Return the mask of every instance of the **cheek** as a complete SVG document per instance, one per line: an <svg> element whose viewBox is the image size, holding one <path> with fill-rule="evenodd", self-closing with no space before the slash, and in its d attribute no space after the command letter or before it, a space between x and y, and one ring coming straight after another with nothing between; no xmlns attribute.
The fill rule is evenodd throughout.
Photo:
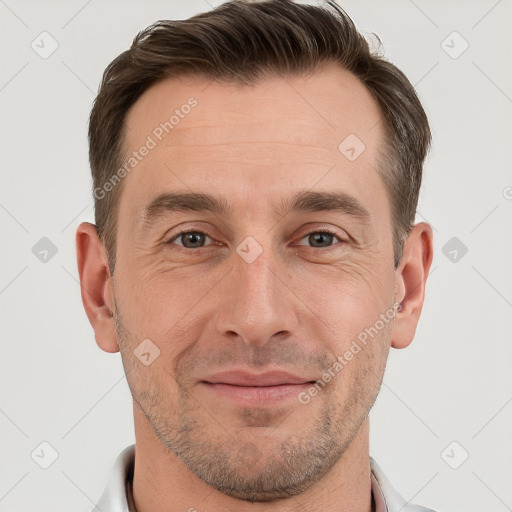
<svg viewBox="0 0 512 512"><path fill-rule="evenodd" d="M179 341L183 321L192 310L197 302L206 295L211 286L209 274L205 272L200 275L194 275L190 272L186 275L180 270L165 271L145 265L143 268L126 272L124 276L119 276L122 286L116 286L116 294L120 297L122 302L121 307L126 325L135 334L141 339L150 338L158 344L169 338Z"/></svg>
<svg viewBox="0 0 512 512"><path fill-rule="evenodd" d="M119 324L117 332L119 340L120 351L127 381L134 399L147 411L163 401L177 405L178 385L172 372L174 355L168 353L168 347L163 346L156 335L146 336L138 334L138 332L147 332L145 328L135 327L131 331L124 321ZM123 309L122 314L126 318L127 312Z"/></svg>
<svg viewBox="0 0 512 512"><path fill-rule="evenodd" d="M351 342L367 329L372 327L389 309L393 302L394 290L394 273L388 269L380 268L374 268L360 263L344 262L342 265L312 272L303 272L297 282L301 282L298 294L310 308L312 312L310 318L317 323L320 330L330 341L330 350L338 354L344 352Z"/></svg>
<svg viewBox="0 0 512 512"><path fill-rule="evenodd" d="M335 383L333 392L337 403L344 404L346 408L356 407L362 410L367 410L374 401L379 391L386 364L390 343L391 323L379 330L373 331L367 330L360 331L366 335L352 338L349 344L344 347L344 351L337 354L337 361L340 369L337 377L333 379Z"/></svg>

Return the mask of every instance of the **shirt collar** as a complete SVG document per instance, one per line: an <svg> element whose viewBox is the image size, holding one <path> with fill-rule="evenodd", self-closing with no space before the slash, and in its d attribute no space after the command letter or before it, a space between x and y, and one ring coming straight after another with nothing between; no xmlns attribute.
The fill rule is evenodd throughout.
<svg viewBox="0 0 512 512"><path fill-rule="evenodd" d="M135 455L135 444L124 449L119 455L116 460L102 495L94 508L91 512L131 512L127 501L131 495L131 482L133 478L133 474ZM417 505L408 504L392 486L374 459L370 456L371 476L371 487L373 500L375 504L375 512L436 512Z"/></svg>

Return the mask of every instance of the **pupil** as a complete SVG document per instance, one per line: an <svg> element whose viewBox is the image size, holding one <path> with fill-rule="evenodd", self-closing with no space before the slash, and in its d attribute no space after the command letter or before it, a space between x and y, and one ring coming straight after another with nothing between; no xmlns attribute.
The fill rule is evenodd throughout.
<svg viewBox="0 0 512 512"><path fill-rule="evenodd" d="M188 236L189 238L189 239L194 246L197 245L197 242L200 242L202 234L200 233L190 233L184 236L186 240Z"/></svg>
<svg viewBox="0 0 512 512"><path fill-rule="evenodd" d="M332 241L332 235L328 233L316 233L310 236L314 237L313 238L313 242L320 242L321 245L322 243L322 239L324 239L324 246L326 241L328 246L330 241L331 243Z"/></svg>

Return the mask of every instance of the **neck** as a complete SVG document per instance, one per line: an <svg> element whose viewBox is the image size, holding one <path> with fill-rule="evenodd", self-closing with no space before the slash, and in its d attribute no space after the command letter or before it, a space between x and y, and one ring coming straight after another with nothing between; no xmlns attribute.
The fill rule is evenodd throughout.
<svg viewBox="0 0 512 512"><path fill-rule="evenodd" d="M347 510L359 512L372 512L369 452L369 419L365 419L351 443L337 462L327 474L301 494L284 499L271 502L247 502L221 493L200 479L172 452L162 444L138 407L134 407L136 442L133 488L133 498L137 512L172 512L177 511L202 512L206 510L210 512L222 512L234 510L238 512L291 512L307 510L311 512L337 512L341 510Z"/></svg>

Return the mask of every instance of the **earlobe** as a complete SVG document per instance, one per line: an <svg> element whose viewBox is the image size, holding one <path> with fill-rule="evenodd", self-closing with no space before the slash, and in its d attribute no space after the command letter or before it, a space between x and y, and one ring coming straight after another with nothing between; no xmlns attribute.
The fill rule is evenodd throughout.
<svg viewBox="0 0 512 512"><path fill-rule="evenodd" d="M89 320L93 328L98 346L107 352L119 352L115 329L115 324L112 312L114 310L112 280L110 273L105 249L97 233L96 225L85 222L79 225L76 234L76 243L77 259L81 290L82 301Z"/></svg>
<svg viewBox="0 0 512 512"><path fill-rule="evenodd" d="M395 284L396 302L401 304L395 315L391 346L395 348L405 348L412 342L423 306L426 282L433 258L433 234L431 226L424 222L417 224L412 228L404 245L402 260L396 271Z"/></svg>

